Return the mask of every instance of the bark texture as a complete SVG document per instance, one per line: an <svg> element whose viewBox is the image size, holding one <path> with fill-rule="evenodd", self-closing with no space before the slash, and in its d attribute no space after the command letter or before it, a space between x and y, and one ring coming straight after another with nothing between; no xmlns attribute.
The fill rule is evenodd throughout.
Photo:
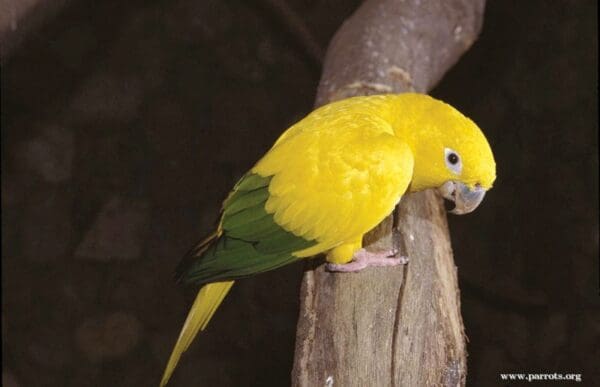
<svg viewBox="0 0 600 387"><path fill-rule="evenodd" d="M433 190L405 196L395 213L365 237L365 246L372 249L387 248L394 244L411 258L407 266L392 268L373 268L354 274L334 274L324 271L324 266L314 266L305 272L301 290L301 306L297 332L292 384L296 386L429 386L433 385L456 386L466 384L466 350L457 279L442 199ZM347 20L336 34L328 49L316 100L317 105L352 96L407 91L428 92L473 43L482 25L485 0L405 0L368 0Z"/></svg>

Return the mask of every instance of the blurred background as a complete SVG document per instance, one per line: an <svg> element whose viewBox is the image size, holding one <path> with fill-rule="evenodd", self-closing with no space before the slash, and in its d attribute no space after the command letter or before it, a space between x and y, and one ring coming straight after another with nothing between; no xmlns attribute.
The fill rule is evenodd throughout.
<svg viewBox="0 0 600 387"><path fill-rule="evenodd" d="M65 0L2 57L2 341L4 386L156 386L196 290L175 286L171 275L182 254L215 225L221 200L235 182L288 126L310 111L320 74L321 56L334 32L361 2L336 0L240 1L233 0L107 1ZM454 252L460 278L462 310L468 338L469 386L502 385L499 372L582 373L584 385L600 385L600 308L598 268L598 164L597 1L504 1L488 1L481 37L431 94L451 103L484 128L497 157L498 180L479 210L471 216L449 218ZM172 386L287 386L292 365L302 264L238 282L207 330L187 352L172 379Z"/></svg>

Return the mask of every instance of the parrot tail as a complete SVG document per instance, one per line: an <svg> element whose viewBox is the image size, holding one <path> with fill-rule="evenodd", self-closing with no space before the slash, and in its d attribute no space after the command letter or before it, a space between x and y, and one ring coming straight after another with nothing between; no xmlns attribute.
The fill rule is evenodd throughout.
<svg viewBox="0 0 600 387"><path fill-rule="evenodd" d="M159 387L164 387L169 380L183 352L186 351L198 332L204 330L216 310L234 283L234 281L227 281L223 282L218 282L207 284L201 288L187 317L171 355L169 359Z"/></svg>

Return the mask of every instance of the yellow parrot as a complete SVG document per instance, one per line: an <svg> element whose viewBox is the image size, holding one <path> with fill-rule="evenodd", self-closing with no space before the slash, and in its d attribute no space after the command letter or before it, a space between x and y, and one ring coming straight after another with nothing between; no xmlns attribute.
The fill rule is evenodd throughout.
<svg viewBox="0 0 600 387"><path fill-rule="evenodd" d="M202 286L190 311L169 360L160 385L167 383L181 355L188 347L198 332L204 329L235 280L277 268L325 252L329 271L352 272L371 266L391 266L406 263L405 257L395 256L396 251L368 252L362 248L362 237L393 211L404 193L437 187L444 197L455 202L454 214L469 213L478 206L496 178L495 161L488 142L478 126L450 105L423 94L408 93L354 97L320 107L284 132L272 147L234 187L222 207L221 219L216 231L190 251L178 268L178 281Z"/></svg>

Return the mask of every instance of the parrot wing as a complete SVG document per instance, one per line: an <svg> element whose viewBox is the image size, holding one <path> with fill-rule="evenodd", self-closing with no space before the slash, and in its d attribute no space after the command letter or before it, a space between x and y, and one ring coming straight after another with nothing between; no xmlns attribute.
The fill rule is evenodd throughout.
<svg viewBox="0 0 600 387"><path fill-rule="evenodd" d="M178 269L177 277L185 283L203 284L211 282L232 280L271 270L298 260L292 253L314 245L317 242L296 235L283 228L274 221L273 215L266 212L265 205L269 197L268 189L271 178L249 173L240 180L223 204L221 221L217 232L194 247L183 260Z"/></svg>
<svg viewBox="0 0 600 387"><path fill-rule="evenodd" d="M199 292L179 336L168 362L160 386L166 385L183 352L187 349L198 332L204 330L219 305L233 284L233 280L276 268L298 260L292 253L297 250L314 245L316 242L296 236L276 224L272 215L265 212L265 203L269 196L268 188L271 178L248 173L239 181L223 204L221 221L217 231L191 249L179 265L176 275L179 281L204 285Z"/></svg>
<svg viewBox="0 0 600 387"><path fill-rule="evenodd" d="M407 188L412 177L413 165L412 151L407 144L396 136L388 122L368 110L337 111L329 105L317 112L316 117L309 116L288 130L251 171L257 175L270 177L269 192L265 207L267 213L272 214L275 223L290 232L307 240L315 240L318 244L304 250L296 251L295 255L303 257L323 252L343 243L360 238L389 215Z"/></svg>
<svg viewBox="0 0 600 387"><path fill-rule="evenodd" d="M286 131L271 149L236 185L223 205L219 229L212 240L202 242L192 251L179 272L181 280L187 283L201 284L210 282L234 280L277 268L305 257L318 254L344 243L357 240L389 215L407 188L412 177L413 161L412 152L407 144L396 137L387 121L367 109L336 109L334 104L318 110Z"/></svg>

